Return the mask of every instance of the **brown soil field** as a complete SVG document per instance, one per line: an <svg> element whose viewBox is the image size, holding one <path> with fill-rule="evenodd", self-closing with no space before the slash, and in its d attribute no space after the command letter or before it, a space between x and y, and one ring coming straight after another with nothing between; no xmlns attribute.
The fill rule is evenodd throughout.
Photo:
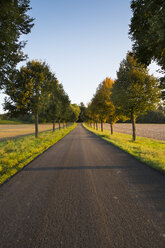
<svg viewBox="0 0 165 248"><path fill-rule="evenodd" d="M165 124L138 124L140 123L136 124L137 136L145 137L153 139L165 141ZM132 124L130 123L116 123L114 126L114 132L116 132L128 134L132 135ZM104 126L104 128L110 130L110 125L107 123L105 123Z"/></svg>
<svg viewBox="0 0 165 248"><path fill-rule="evenodd" d="M6 125L2 124L4 125L0 125L0 140L4 140L6 139L15 137L24 135L33 134L35 132L35 128L34 124L29 124L11 125ZM39 132L46 131L46 130L50 130L52 129L52 125L51 123L49 124L39 124ZM58 127L58 124L56 124L56 127Z"/></svg>

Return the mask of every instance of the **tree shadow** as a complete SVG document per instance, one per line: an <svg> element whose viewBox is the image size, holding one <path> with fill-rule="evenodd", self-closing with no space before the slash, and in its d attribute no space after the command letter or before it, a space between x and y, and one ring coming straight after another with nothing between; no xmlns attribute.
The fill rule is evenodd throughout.
<svg viewBox="0 0 165 248"><path fill-rule="evenodd" d="M35 171L33 172L38 171L54 171L71 170L110 170L127 169L131 169L131 166L126 166L122 165L124 166L69 166L53 167L41 167L35 168L27 167L22 170L25 171Z"/></svg>

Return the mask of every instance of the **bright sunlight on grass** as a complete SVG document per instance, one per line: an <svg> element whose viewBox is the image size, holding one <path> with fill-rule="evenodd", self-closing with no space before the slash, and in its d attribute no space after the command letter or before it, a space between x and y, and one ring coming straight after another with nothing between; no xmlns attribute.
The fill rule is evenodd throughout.
<svg viewBox="0 0 165 248"><path fill-rule="evenodd" d="M158 141L142 137L137 137L137 139L134 143L132 140L132 136L130 135L125 134L121 133L115 133L111 136L110 131L106 130L104 130L104 132L99 131L101 130L96 131L96 130L86 125L83 126L105 140L111 143L125 151L129 153L141 161L164 173L165 173L165 142L161 141Z"/></svg>
<svg viewBox="0 0 165 248"><path fill-rule="evenodd" d="M76 127L76 123L72 125L66 128L60 130L56 130L55 132L50 131L44 132L39 134L39 138L37 140L33 135L22 137L24 138L19 138L11 140L7 140L2 142L0 142L0 185L10 177L16 173L27 164L40 154L44 152L46 150L51 146L61 139L72 130Z"/></svg>

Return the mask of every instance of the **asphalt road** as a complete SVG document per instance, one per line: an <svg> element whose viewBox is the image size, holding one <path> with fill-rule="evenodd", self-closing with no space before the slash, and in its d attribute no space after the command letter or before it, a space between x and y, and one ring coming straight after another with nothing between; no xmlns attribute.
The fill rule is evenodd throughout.
<svg viewBox="0 0 165 248"><path fill-rule="evenodd" d="M33 161L14 177L0 187L0 248L102 248L165 248L165 177L159 173L151 169L139 162L129 155L123 152L97 137L86 130L79 124L76 129L69 134L46 152Z"/></svg>

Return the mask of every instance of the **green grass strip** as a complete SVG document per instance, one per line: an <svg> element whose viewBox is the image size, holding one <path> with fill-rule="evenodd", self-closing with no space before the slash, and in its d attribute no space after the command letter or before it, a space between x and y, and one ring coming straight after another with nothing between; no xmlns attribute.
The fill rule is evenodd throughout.
<svg viewBox="0 0 165 248"><path fill-rule="evenodd" d="M74 124L70 126L60 130L50 131L39 133L39 138L37 139L32 135L27 136L20 138L0 142L0 185L4 182L9 178L16 173L35 158L36 157L41 154L51 146L61 139L76 127L77 124Z"/></svg>
<svg viewBox="0 0 165 248"><path fill-rule="evenodd" d="M105 129L102 133L99 129L98 131L84 124L84 127L98 136L111 143L121 149L127 152L135 157L139 160L143 162L157 170L162 171L165 175L165 142L161 141L154 140L147 138L138 136L136 141L132 141L132 136L130 135L115 132L112 136L110 133L110 131L106 130Z"/></svg>

